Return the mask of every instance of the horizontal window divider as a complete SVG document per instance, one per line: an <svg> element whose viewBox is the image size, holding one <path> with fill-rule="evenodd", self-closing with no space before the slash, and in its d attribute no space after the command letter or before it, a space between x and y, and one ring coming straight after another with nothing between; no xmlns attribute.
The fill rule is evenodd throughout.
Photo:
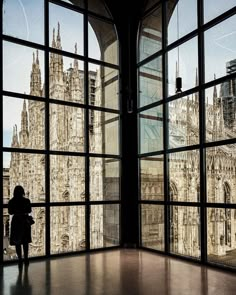
<svg viewBox="0 0 236 295"><path fill-rule="evenodd" d="M198 35L199 29L196 29L194 30L180 38L172 43L171 42L168 46L167 44L166 51L168 52L180 46L190 40Z"/></svg>
<svg viewBox="0 0 236 295"><path fill-rule="evenodd" d="M189 201L191 202L183 201L167 201L166 204L170 206L177 206L192 207L201 207L201 203L199 202L193 202Z"/></svg>
<svg viewBox="0 0 236 295"><path fill-rule="evenodd" d="M81 108L85 109L86 107L86 105L84 104L71 101L62 100L51 98L49 98L49 103L57 104L60 105L64 105L74 107Z"/></svg>
<svg viewBox="0 0 236 295"><path fill-rule="evenodd" d="M78 156L85 157L87 154L84 152L80 152L64 151L52 151L52 150L48 152L50 156L51 155L60 155L64 156L62 155L67 156Z"/></svg>
<svg viewBox="0 0 236 295"><path fill-rule="evenodd" d="M139 204L142 204L140 205L144 204L148 204L163 205L163 207L166 203L166 201L162 200L149 200L139 199Z"/></svg>
<svg viewBox="0 0 236 295"><path fill-rule="evenodd" d="M49 46L49 53L53 53L61 56L66 57L72 58L78 60L84 61L86 58L82 55L76 54L71 52L65 51L61 49L54 48Z"/></svg>
<svg viewBox="0 0 236 295"><path fill-rule="evenodd" d="M163 105L165 101L162 99L162 100L155 102L154 103L143 106L137 109L137 113L139 113L150 109L156 107L161 106Z"/></svg>
<svg viewBox="0 0 236 295"><path fill-rule="evenodd" d="M203 26L199 29L202 31L205 31L211 28L225 20L229 18L235 14L236 14L236 6L232 8L220 15L206 23L202 25Z"/></svg>
<svg viewBox="0 0 236 295"><path fill-rule="evenodd" d="M93 157L96 158L94 157L101 158L111 158L119 160L121 160L121 156L119 155L105 154L89 153L89 155L88 153L89 157Z"/></svg>
<svg viewBox="0 0 236 295"><path fill-rule="evenodd" d="M148 157L151 157L155 156L164 155L164 151L162 149L161 151L151 152L139 154L138 155L137 157L140 159Z"/></svg>
<svg viewBox="0 0 236 295"><path fill-rule="evenodd" d="M169 154L180 152L187 151L197 150L200 149L200 144L196 144L198 145L184 146L185 147L172 148L172 149L170 148L166 150L166 153Z"/></svg>
<svg viewBox="0 0 236 295"><path fill-rule="evenodd" d="M206 89L216 85L219 84L226 82L229 80L235 79L236 77L236 73L231 73L233 74L229 74L219 78L215 79L204 84L200 89L203 88L201 89Z"/></svg>
<svg viewBox="0 0 236 295"><path fill-rule="evenodd" d="M211 203L207 202L209 203L205 203L205 207L208 208L223 208L236 209L236 203Z"/></svg>
<svg viewBox="0 0 236 295"><path fill-rule="evenodd" d="M112 113L120 115L121 113L121 111L119 110L112 109L98 106L92 105L89 104L87 107L88 109L95 110L99 111Z"/></svg>
<svg viewBox="0 0 236 295"><path fill-rule="evenodd" d="M6 41L16 44L25 46L36 49L43 50L45 51L47 47L44 45L29 41L22 39L7 35L3 34L2 36L2 40L5 41Z"/></svg>
<svg viewBox="0 0 236 295"><path fill-rule="evenodd" d="M121 201L119 200L113 200L115 201L109 200L103 200L105 201L101 200L95 201L90 200L88 203L90 205L104 205L109 204L107 205L111 204L115 204L120 205L121 203Z"/></svg>
<svg viewBox="0 0 236 295"><path fill-rule="evenodd" d="M37 101L46 102L46 98L45 97L33 96L28 94L22 93L20 93L8 91L3 90L2 92L2 96L7 96L16 98L21 99L33 100Z"/></svg>
<svg viewBox="0 0 236 295"><path fill-rule="evenodd" d="M167 103L171 102L172 101L176 100L180 98L182 98L195 93L199 91L200 89L200 87L198 86L193 88L192 88L176 94L166 97L164 101Z"/></svg>
<svg viewBox="0 0 236 295"><path fill-rule="evenodd" d="M49 201L51 202L47 203L47 207L55 207L60 206L58 207L74 206L85 206L87 204L86 201L75 201L69 202L71 201L65 202L57 202Z"/></svg>
<svg viewBox="0 0 236 295"><path fill-rule="evenodd" d="M163 53L164 55L164 50L162 49L149 56L143 60L138 62L137 63L137 68L139 68L143 66L148 63L157 58L162 57Z"/></svg>
<svg viewBox="0 0 236 295"><path fill-rule="evenodd" d="M236 144L236 138L231 138L233 139L227 139L219 141L209 142L205 142L203 145L203 147L208 148L212 147L216 147L225 145Z"/></svg>
<svg viewBox="0 0 236 295"><path fill-rule="evenodd" d="M26 153L37 154L46 155L48 152L44 149L41 150L37 149L21 148L4 147L2 147L2 151L4 152L19 153Z"/></svg>
<svg viewBox="0 0 236 295"><path fill-rule="evenodd" d="M106 67L112 68L118 70L120 69L119 65L109 63L101 60L97 60L90 57L87 58L88 63L91 63Z"/></svg>

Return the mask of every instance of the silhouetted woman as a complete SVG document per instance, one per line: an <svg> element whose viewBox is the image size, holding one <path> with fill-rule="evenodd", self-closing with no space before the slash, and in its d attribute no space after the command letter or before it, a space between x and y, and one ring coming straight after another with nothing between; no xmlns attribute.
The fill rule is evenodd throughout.
<svg viewBox="0 0 236 295"><path fill-rule="evenodd" d="M22 186L19 185L14 188L13 198L9 202L8 206L8 210L9 214L13 215L11 223L10 241L10 245L15 245L18 258L20 263L22 263L22 254L21 245L23 245L25 264L29 264L28 257L28 248L29 248L28 244L32 242L31 237L31 227L27 219L28 213L31 213L31 204L29 199L25 198L25 194L24 190Z"/></svg>

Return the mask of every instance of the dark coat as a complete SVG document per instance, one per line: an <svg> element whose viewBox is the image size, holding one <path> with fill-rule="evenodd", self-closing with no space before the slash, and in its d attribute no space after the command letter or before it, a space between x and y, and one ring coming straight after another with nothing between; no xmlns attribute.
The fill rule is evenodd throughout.
<svg viewBox="0 0 236 295"><path fill-rule="evenodd" d="M9 202L8 206L8 210L9 214L14 216L13 217L11 223L10 241L10 245L18 245L32 242L31 237L31 227L28 221L27 220L28 213L32 212L31 211L31 204L29 199L22 197L18 198L12 198Z"/></svg>

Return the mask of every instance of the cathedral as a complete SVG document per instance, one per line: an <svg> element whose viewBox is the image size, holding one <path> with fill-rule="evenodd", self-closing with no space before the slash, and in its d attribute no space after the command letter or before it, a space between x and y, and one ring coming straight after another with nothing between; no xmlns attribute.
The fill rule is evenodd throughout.
<svg viewBox="0 0 236 295"><path fill-rule="evenodd" d="M205 149L206 165L206 197L208 202L236 203L236 164L235 145L223 145ZM236 82L231 80L222 84L218 90L214 85L209 98L206 94L205 105L205 142L210 142L235 137L236 127ZM16 184L21 184L32 202L42 204L45 200L45 155L38 153L11 153L10 168L4 170L4 200L6 204ZM50 103L49 112L49 149L53 151L61 151L84 152L85 141L84 132L85 113L84 108ZM85 159L81 156L64 156L55 154L50 154L50 202L85 201ZM85 206L63 206L50 206L51 254L85 249ZM169 183L168 188L171 201L200 202L200 158L199 149L189 151L179 152L169 154ZM170 236L170 251L177 254L199 258L201 253L200 248L200 207L180 206L169 206ZM199 144L199 98L197 93L189 97L180 98L169 103L169 148ZM80 68L77 60L65 71L62 56L51 52L49 74L49 94L52 99L75 102L84 104L84 72ZM236 250L236 209L208 208L206 213L207 223L207 249L209 257L224 256ZM43 150L45 142L45 101L24 100L21 115L21 126L14 126L11 147ZM119 244L119 211L115 206L99 206L91 206L90 221L90 248L98 248ZM159 250L164 250L164 206L160 205L147 206L143 205L141 222L143 246ZM146 200L164 200L163 169L163 158L157 157L151 160L147 158L147 165L141 166L141 199ZM90 177L90 190L95 192L91 197L95 200L119 190L119 181L117 176L104 178L104 160L96 157L91 160ZM33 242L30 246L30 256L45 255L45 208L38 206L33 208L33 213L36 223L32 228ZM98 112L89 110L89 152L96 152L96 147L101 145L103 133L103 120ZM44 86L41 82L40 62L37 51L33 56L30 86L30 95L44 98ZM89 97L91 104L101 105L101 84L99 71L89 71ZM6 209L4 215L4 246L7 260L14 251L7 243L9 232L9 218ZM61 49L60 27L58 23L57 37L53 31L52 48ZM77 53L77 44L74 51ZM114 199L119 197L115 194Z"/></svg>
<svg viewBox="0 0 236 295"><path fill-rule="evenodd" d="M8 203L9 198L13 195L14 187L19 184L23 186L27 197L34 203L45 203L45 154L39 153L16 153L12 152L9 169L5 168L3 177L4 189L4 203ZM85 152L85 108L68 106L50 102L49 113L49 124L50 150L59 151ZM85 158L81 156L59 155L55 153L50 155L50 202L72 202L85 201ZM86 246L85 241L85 206L62 206L50 206L50 227L51 253L54 254L63 252L84 250ZM62 55L50 53L49 90L50 98L84 104L84 71L79 68L79 63L76 59L69 69L65 70ZM20 148L43 150L45 143L45 101L23 100L23 105L21 115L21 127L14 125L11 147ZM99 248L119 244L119 212L118 205L109 206L91 206L90 219L91 234L90 239L90 248ZM90 158L90 190L94 201L100 200L101 196L105 198L111 189L116 190L118 185L117 180L104 176L104 167L106 160L102 158ZM32 242L30 246L30 256L36 256L45 255L45 207L36 206L31 210L36 223L32 227ZM99 112L89 111L89 147L91 153L96 152L96 146L102 145L102 137L103 119ZM30 96L45 97L44 86L41 82L41 72L38 51L33 54L33 59L30 80ZM98 70L88 72L89 86L89 98L91 104L100 105L101 93L101 76ZM15 255L14 248L8 245L9 227L9 216L6 209L4 209L4 247L5 259L11 259ZM60 24L58 23L57 37L53 29L52 48L61 49ZM75 53L77 53L77 44L75 44Z"/></svg>
<svg viewBox="0 0 236 295"><path fill-rule="evenodd" d="M226 203L231 204L236 203L236 165L235 144L205 148L206 166L206 197L208 203ZM210 89L209 98L206 93L205 111L206 143L235 137L236 127L235 107L236 103L236 84L234 79L220 85L219 89L215 86ZM169 154L169 181L168 188L171 201L190 202L200 202L200 175L199 171L200 159L199 149ZM200 249L200 208L174 205L169 207L170 233L170 251L177 254L199 258L201 254ZM169 147L174 148L199 144L199 98L196 94L189 97L185 97L172 101L168 104L169 120ZM217 260L219 256L224 257L230 254L235 256L236 244L236 209L208 208L206 213L207 223L207 249L209 259ZM164 250L164 206L158 205L149 206L145 204L142 211L142 230L143 246L159 250ZM141 199L146 200L164 200L163 175L163 157L144 158L141 168ZM236 63L236 59L230 63Z"/></svg>

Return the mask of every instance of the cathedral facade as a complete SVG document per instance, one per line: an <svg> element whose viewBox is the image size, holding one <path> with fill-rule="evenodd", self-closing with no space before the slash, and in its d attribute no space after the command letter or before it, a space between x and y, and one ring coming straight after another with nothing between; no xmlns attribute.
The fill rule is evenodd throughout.
<svg viewBox="0 0 236 295"><path fill-rule="evenodd" d="M85 157L73 155L61 155L54 153L49 156L50 166L50 202L63 202L63 206L50 206L50 248L52 254L64 252L84 250L86 246L85 237L85 206L67 206L65 202L72 202L85 201ZM45 188L46 155L41 153L20 153L12 152L9 167L4 169L4 199L6 204L13 193L14 187L19 184L23 186L27 196L33 203L37 203L38 207L33 207L33 216L36 222L32 227L32 242L30 246L30 256L36 256L45 255L45 208L42 203L46 201ZM57 103L49 103L49 149L54 151L85 152L85 109L81 107L68 106ZM69 69L65 70L62 55L50 53L49 78L49 95L52 99L84 104L84 71L79 68L79 62L75 59ZM14 125L11 147L15 148L43 150L45 146L45 102L33 100L24 100L21 115L21 127ZM97 205L90 208L90 248L99 248L119 244L119 205ZM90 192L94 192L91 198L95 201L108 194L112 187L117 190L117 178L115 186L113 178L104 176L104 167L106 160L101 157L90 158ZM89 110L89 149L90 153L96 152L97 146L102 146L104 133L103 119L100 112ZM37 50L33 55L32 69L30 79L30 96L45 97L44 88L42 82L40 62ZM91 104L100 106L101 94L101 80L99 70L95 71L90 70L88 74L89 84L89 99ZM10 259L15 256L14 247L9 246L8 240L9 232L9 218L6 208L4 214L4 247L5 259ZM59 23L56 37L53 29L52 48L62 49ZM77 53L77 44L75 44L75 53Z"/></svg>

